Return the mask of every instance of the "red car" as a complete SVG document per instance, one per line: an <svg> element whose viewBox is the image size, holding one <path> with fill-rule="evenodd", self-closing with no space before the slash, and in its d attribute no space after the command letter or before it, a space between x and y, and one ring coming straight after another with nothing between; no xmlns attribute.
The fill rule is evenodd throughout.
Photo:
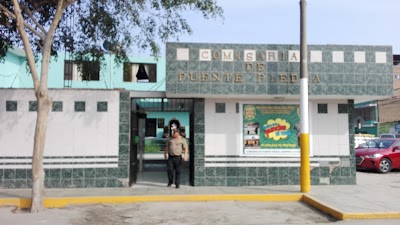
<svg viewBox="0 0 400 225"><path fill-rule="evenodd" d="M365 143L356 148L356 165L357 169L372 169L376 170L380 173L386 173L390 172L394 168L400 168L400 139L386 139L370 139Z"/></svg>

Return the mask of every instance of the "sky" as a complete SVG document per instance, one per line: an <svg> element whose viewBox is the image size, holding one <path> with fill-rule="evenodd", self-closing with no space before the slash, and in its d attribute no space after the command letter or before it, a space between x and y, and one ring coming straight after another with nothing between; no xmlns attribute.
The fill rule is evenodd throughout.
<svg viewBox="0 0 400 225"><path fill-rule="evenodd" d="M192 35L180 35L179 42L213 43L264 44L300 44L300 11L299 0L217 0L217 3L224 9L224 19L215 19L205 20L200 13L191 12L186 13L188 22L193 31ZM394 54L400 54L400 30L397 22L399 18L400 0L307 0L307 44L338 44L361 45L392 45ZM174 39L169 41L178 41Z"/></svg>

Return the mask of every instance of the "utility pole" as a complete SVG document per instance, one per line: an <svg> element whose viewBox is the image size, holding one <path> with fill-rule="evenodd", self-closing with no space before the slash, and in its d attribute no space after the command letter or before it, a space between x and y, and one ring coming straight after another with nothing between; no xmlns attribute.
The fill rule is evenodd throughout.
<svg viewBox="0 0 400 225"><path fill-rule="evenodd" d="M307 39L306 28L306 0L300 0L300 43L301 41L300 48L300 108L300 149L301 153L300 168L300 177L301 191L306 193L310 191L310 173L309 150L309 126L308 97L308 80L307 57L307 44L306 37Z"/></svg>

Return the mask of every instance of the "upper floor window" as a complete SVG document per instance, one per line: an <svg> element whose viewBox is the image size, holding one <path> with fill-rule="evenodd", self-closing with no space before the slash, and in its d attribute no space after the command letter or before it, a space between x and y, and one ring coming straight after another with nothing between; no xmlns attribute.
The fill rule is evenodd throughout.
<svg viewBox="0 0 400 225"><path fill-rule="evenodd" d="M89 61L79 62L68 60L66 60L64 66L64 80L88 81L99 81L100 69L100 62L96 61Z"/></svg>
<svg viewBox="0 0 400 225"><path fill-rule="evenodd" d="M156 68L157 70L156 64L133 63L132 63L124 63L124 72L123 81L126 82L156 82L157 80L157 73Z"/></svg>

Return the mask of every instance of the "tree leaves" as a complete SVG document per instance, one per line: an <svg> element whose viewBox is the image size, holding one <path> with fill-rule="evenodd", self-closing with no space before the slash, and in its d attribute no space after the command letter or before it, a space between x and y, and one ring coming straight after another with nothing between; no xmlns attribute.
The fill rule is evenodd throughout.
<svg viewBox="0 0 400 225"><path fill-rule="evenodd" d="M61 19L56 31L52 48L52 55L62 51L72 52L76 56L81 55L76 59L82 59L84 54L93 54L91 59L98 60L102 58L104 54L111 53L115 54L116 62L122 62L129 55L133 55L144 49L150 49L153 55L158 56L160 49L160 41L165 42L184 33L191 34L192 30L184 17L184 13L189 10L200 12L206 18L222 17L222 9L216 5L215 0L92 0L63 0L75 3L67 7ZM43 29L48 30L55 12L58 0L20 0L23 16L27 24L34 28L39 32L43 33ZM15 27L15 21L9 16L0 11L1 22L6 16L11 22L11 26L5 27L1 24L0 37L6 37L8 43L13 46L23 46ZM36 55L41 53L42 42L38 36L26 29L29 35L29 39ZM13 12L12 1L0 0L0 5ZM112 48L107 51L101 47L104 42L111 43Z"/></svg>

